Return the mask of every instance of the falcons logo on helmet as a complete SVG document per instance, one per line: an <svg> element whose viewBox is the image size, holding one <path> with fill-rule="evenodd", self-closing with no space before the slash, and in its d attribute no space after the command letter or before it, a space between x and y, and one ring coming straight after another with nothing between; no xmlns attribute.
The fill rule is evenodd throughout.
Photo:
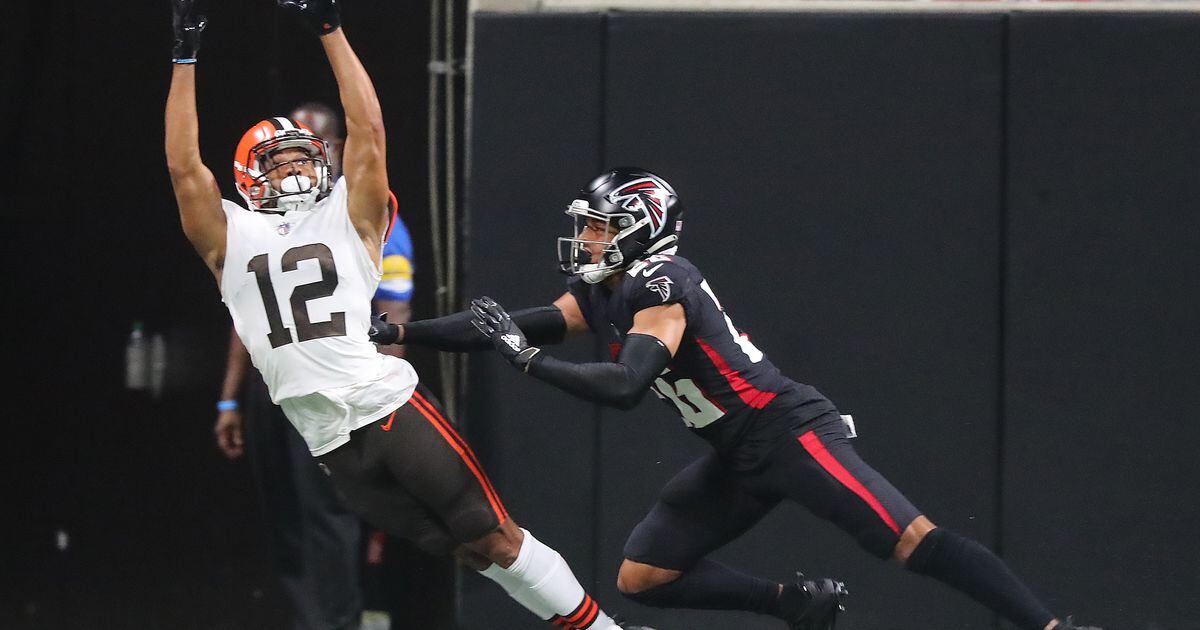
<svg viewBox="0 0 1200 630"><path fill-rule="evenodd" d="M665 224L666 210L667 201L670 194L658 180L650 177L645 177L630 182L619 189L610 193L606 197L608 201L634 213L644 212L649 220L651 228L651 237L657 236L662 230Z"/></svg>
<svg viewBox="0 0 1200 630"><path fill-rule="evenodd" d="M670 286L674 283L668 276L660 276L649 281L645 284L646 288L650 289L659 294L664 302L669 298L671 289Z"/></svg>

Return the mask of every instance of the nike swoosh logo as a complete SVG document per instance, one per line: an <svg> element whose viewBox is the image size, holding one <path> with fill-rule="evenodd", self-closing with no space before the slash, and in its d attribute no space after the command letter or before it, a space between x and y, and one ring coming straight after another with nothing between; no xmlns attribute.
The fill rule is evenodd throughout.
<svg viewBox="0 0 1200 630"><path fill-rule="evenodd" d="M643 275L646 277L648 277L661 267L664 263L660 263L652 268L646 270Z"/></svg>
<svg viewBox="0 0 1200 630"><path fill-rule="evenodd" d="M389 416L385 424L380 425L380 428L384 431L390 431L396 414L398 410L392 412Z"/></svg>

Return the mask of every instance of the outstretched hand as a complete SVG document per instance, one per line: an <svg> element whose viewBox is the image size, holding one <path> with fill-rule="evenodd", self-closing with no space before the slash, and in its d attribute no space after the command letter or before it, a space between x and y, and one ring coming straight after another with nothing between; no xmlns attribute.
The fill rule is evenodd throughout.
<svg viewBox="0 0 1200 630"><path fill-rule="evenodd" d="M400 329L398 325L391 323L387 321L387 313L382 313L377 316L372 315L368 331L368 336L370 341L379 345L388 345L397 343L399 337Z"/></svg>
<svg viewBox="0 0 1200 630"><path fill-rule="evenodd" d="M337 0L278 0L278 5L285 10L297 15L305 24L319 35L325 35L338 29L341 24L340 13Z"/></svg>
<svg viewBox="0 0 1200 630"><path fill-rule="evenodd" d="M484 296L471 301L471 309L474 315L472 323L480 332L489 338L497 351L510 363L523 371L528 371L528 366L540 349L530 346L524 333L511 318L504 308L489 297Z"/></svg>
<svg viewBox="0 0 1200 630"><path fill-rule="evenodd" d="M201 40L201 35L206 26L205 5L205 0L171 0L172 8L172 23L174 39L172 57L174 63L195 63Z"/></svg>

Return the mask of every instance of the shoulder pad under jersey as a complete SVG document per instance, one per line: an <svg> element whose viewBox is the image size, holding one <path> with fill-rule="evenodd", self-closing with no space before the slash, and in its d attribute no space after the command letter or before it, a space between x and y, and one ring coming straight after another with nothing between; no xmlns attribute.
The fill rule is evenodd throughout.
<svg viewBox="0 0 1200 630"><path fill-rule="evenodd" d="M701 277L698 270L687 260L678 256L656 255L638 262L627 270L622 290L625 294L625 301L631 308L634 313L649 307L680 302L696 287L700 285Z"/></svg>

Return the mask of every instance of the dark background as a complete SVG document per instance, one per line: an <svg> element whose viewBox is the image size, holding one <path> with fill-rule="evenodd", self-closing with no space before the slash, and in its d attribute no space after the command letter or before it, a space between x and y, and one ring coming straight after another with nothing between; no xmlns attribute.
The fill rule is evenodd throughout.
<svg viewBox="0 0 1200 630"><path fill-rule="evenodd" d="M486 292L512 308L549 302L564 288L554 269L553 239L569 229L562 210L578 187L605 168L633 162L671 180L689 207L681 252L699 265L735 320L788 375L820 388L860 424L859 451L936 521L996 547L1052 608L1113 630L1186 630L1200 612L1195 490L1200 482L1197 303L1200 172L1200 17L1193 15L1054 15L618 14L479 16L476 31L463 264L468 296ZM214 283L180 231L162 155L162 110L169 82L169 14L164 4L116 13L108 6L53 1L36 9L12 7L2 46L3 167L13 191L0 206L5 219L6 359L10 365L0 628L272 628L279 611L247 468L220 458L210 437L229 324ZM778 627L748 616L655 611L621 600L613 588L623 540L671 475L707 448L653 399L630 413L601 410L518 375L489 355L472 358L464 421L515 519L560 551L606 607L665 630ZM228 198L236 198L227 169L236 139L255 121L310 99L336 99L334 82L316 40L265 2L226 1L212 6L198 77L202 151ZM870 558L841 533L792 506L784 506L718 557L745 570L784 581L796 570L845 578L853 591L846 629L994 628L993 616L954 592ZM429 34L426 3L354 3L344 9L347 32L377 86L389 131L389 171L417 249L416 316L432 315L425 115ZM169 341L168 393L157 402L122 390L124 343L137 319ZM462 628L542 628L485 579L465 574L460 587ZM411 355L424 378L437 374L432 354ZM561 351L580 360L596 354L583 340ZM59 528L71 536L67 552L53 546Z"/></svg>
<svg viewBox="0 0 1200 630"><path fill-rule="evenodd" d="M284 601L272 573L253 478L245 461L229 462L217 452L212 431L228 340L229 320L213 279L182 234L163 155L163 110L170 81L170 11L168 2L124 3L49 2L34 9L21 2L5 8L8 27L3 42L3 131L7 177L16 194L1 202L6 223L6 361L11 369L7 424L13 431L4 460L4 540L0 566L0 628L280 628ZM268 115L285 115L304 100L338 103L336 85L318 40L271 1L214 0L199 57L197 85L202 154L227 198L236 200L231 167L235 144L247 128ZM426 117L429 8L426 2L356 3L343 9L346 31L377 87L389 136L389 175L416 248L415 316L433 315L428 208ZM167 340L169 368L166 394L157 401L123 389L124 348L133 323L138 320ZM411 358L424 376L436 378L434 356L417 349ZM69 535L67 552L55 549L55 531Z"/></svg>

